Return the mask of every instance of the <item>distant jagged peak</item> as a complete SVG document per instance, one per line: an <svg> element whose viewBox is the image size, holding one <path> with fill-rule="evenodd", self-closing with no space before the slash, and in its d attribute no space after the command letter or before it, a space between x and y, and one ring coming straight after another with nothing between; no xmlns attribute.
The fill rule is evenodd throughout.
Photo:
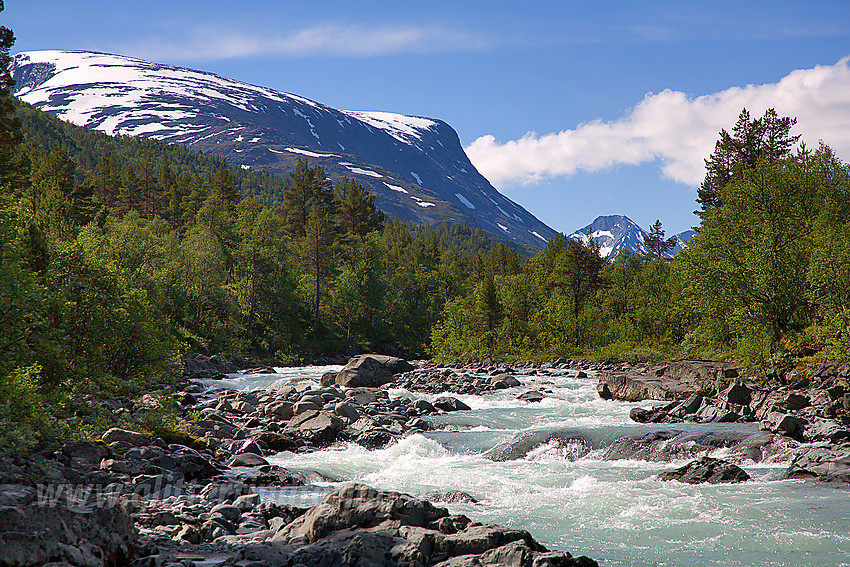
<svg viewBox="0 0 850 567"><path fill-rule="evenodd" d="M600 255L607 258L613 258L620 250L628 250L636 254L646 254L648 251L644 243L644 239L649 233L625 215L605 215L598 217L590 224L573 232L567 237L587 245L590 239L594 240L600 248ZM673 235L677 240L677 245L667 253L667 257L672 257L686 246L695 233L692 229Z"/></svg>

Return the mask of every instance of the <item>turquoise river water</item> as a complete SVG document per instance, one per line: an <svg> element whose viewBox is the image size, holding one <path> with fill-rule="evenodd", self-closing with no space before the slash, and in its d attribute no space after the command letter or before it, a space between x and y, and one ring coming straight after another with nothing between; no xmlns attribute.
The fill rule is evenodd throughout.
<svg viewBox="0 0 850 567"><path fill-rule="evenodd" d="M837 566L850 567L850 486L782 479L788 461L739 463L752 477L748 483L729 485L693 485L655 480L658 473L684 465L687 460L664 463L626 460L601 461L601 450L620 435L671 426L634 424L627 415L636 404L600 400L595 390L596 378L577 378L572 371L549 376L518 375L522 386L482 396L456 396L473 409L429 418L438 430L410 436L385 449L370 451L353 444L305 454L284 452L268 459L273 463L323 479L303 488L265 491L263 498L304 506L312 504L341 482L355 480L379 488L419 495L437 491L458 490L471 494L479 503L439 504L478 521L526 529L545 546L591 556L603 566ZM567 429L581 433L591 448L558 443L544 444L517 461L495 462L485 457L486 451L521 434L550 429ZM296 369L279 368L277 375L237 376L208 385L242 390L273 387L292 382L317 380L323 372L340 367L307 367ZM548 389L548 398L538 403L522 402L515 397L529 389ZM437 397L391 389L390 395L429 399ZM716 425L691 428L726 427L756 431L755 425Z"/></svg>

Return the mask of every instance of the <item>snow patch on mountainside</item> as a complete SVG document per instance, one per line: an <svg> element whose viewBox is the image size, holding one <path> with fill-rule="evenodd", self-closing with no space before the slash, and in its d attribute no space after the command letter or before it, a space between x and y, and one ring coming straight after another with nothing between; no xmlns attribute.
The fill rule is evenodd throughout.
<svg viewBox="0 0 850 567"><path fill-rule="evenodd" d="M415 144L414 139L421 142L423 131L435 126L436 122L425 118L415 117L385 112L342 111L346 114L371 126L385 131L398 140L411 145Z"/></svg>
<svg viewBox="0 0 850 567"><path fill-rule="evenodd" d="M384 186L385 185L390 189L394 191L406 194L410 193L408 191L401 187L384 182Z"/></svg>
<svg viewBox="0 0 850 567"><path fill-rule="evenodd" d="M474 203L473 205L466 197L459 193L455 193L455 195L461 203L465 205L467 208L471 209L475 209Z"/></svg>
<svg viewBox="0 0 850 567"><path fill-rule="evenodd" d="M153 63L129 57L90 52L54 50L16 54L10 69L17 83L16 96L40 109L79 125L113 135L139 135L181 145L218 156L251 169L286 175L301 155L318 161L330 178L352 177L376 195L376 205L392 217L418 222L462 222L503 236L509 230L512 239L526 246L539 247L556 233L520 206L499 193L470 163L453 128L440 120L382 112L341 111L295 95L243 83L206 72ZM410 191L428 199L400 200L397 194ZM339 166L343 154L350 161Z"/></svg>
<svg viewBox="0 0 850 567"><path fill-rule="evenodd" d="M340 157L336 154L329 153L323 154L297 148L285 148L285 151L298 154L304 155L310 157L318 158L331 157ZM275 153L280 153L279 151Z"/></svg>

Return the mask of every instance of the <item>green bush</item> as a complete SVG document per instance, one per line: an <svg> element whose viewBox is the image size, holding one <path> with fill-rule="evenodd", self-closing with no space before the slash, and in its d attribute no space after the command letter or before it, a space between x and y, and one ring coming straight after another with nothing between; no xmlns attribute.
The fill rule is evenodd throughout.
<svg viewBox="0 0 850 567"><path fill-rule="evenodd" d="M49 426L49 420L40 391L39 382L40 366L33 366L15 369L0 380L0 451L15 453L25 451L35 445L45 434Z"/></svg>

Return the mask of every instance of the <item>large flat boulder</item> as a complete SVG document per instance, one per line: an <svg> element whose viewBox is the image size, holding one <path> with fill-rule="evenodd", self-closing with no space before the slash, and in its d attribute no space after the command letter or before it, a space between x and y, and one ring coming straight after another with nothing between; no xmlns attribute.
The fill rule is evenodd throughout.
<svg viewBox="0 0 850 567"><path fill-rule="evenodd" d="M406 494L377 490L361 484L349 483L328 494L321 502L285 526L281 526L269 540L259 545L249 546L244 553L245 558L259 561L266 565L303 565L307 567L325 567L331 565L343 567L396 567L400 565L431 565L443 567L494 565L581 567L596 567L598 563L586 557L574 557L566 552L549 552L524 530L477 523L462 515L449 515L447 510Z"/></svg>
<svg viewBox="0 0 850 567"><path fill-rule="evenodd" d="M403 359L385 355L369 354L353 357L342 370L335 374L327 372L322 379L322 386L340 385L346 387L379 387L391 381L394 375L415 369L409 362Z"/></svg>
<svg viewBox="0 0 850 567"><path fill-rule="evenodd" d="M679 360L670 362L648 365L638 365L625 370L608 371L600 373L597 390L601 398L633 402L647 400L668 400L685 399L694 394L700 394L704 396L715 396L739 376L739 368L731 363L692 360Z"/></svg>
<svg viewBox="0 0 850 567"><path fill-rule="evenodd" d="M786 474L786 478L813 478L826 481L837 481L850 483L850 442L838 443L821 442L805 445L799 450Z"/></svg>

